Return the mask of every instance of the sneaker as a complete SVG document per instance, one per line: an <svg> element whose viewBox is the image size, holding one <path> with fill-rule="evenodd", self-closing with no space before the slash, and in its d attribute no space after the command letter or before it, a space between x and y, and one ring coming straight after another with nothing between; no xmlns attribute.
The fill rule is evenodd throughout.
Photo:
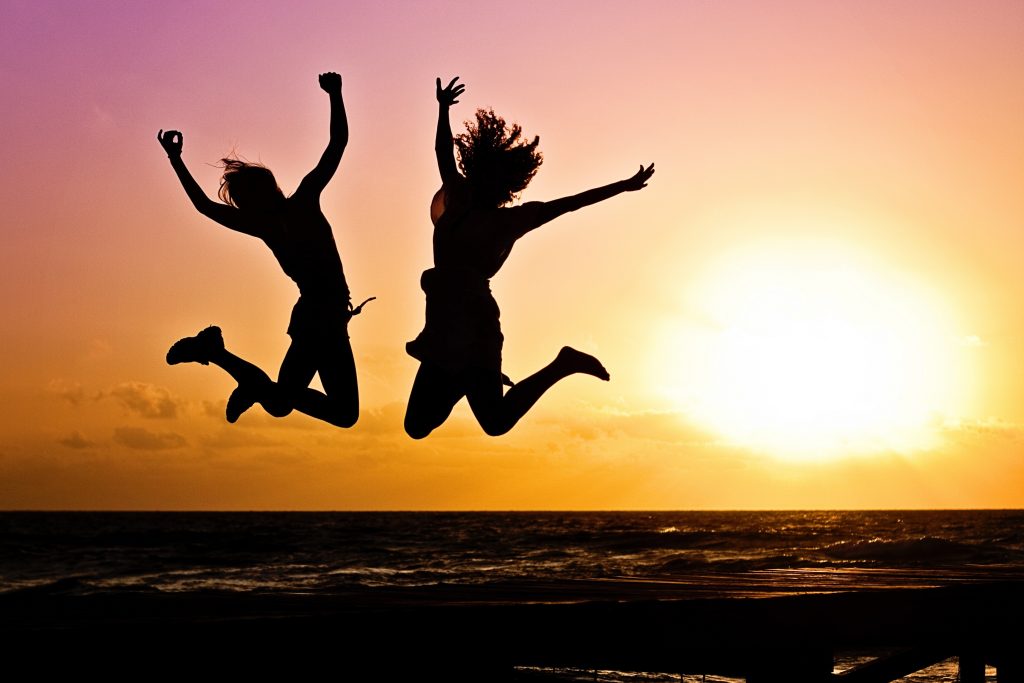
<svg viewBox="0 0 1024 683"><path fill-rule="evenodd" d="M171 365L187 362L197 362L207 366L213 353L224 350L224 343L220 327L210 326L191 337L184 338L174 343L170 348L166 356L167 363Z"/></svg>
<svg viewBox="0 0 1024 683"><path fill-rule="evenodd" d="M240 385L230 394L227 401L226 410L226 418L229 423L235 423L239 417L256 403L256 395L248 389Z"/></svg>

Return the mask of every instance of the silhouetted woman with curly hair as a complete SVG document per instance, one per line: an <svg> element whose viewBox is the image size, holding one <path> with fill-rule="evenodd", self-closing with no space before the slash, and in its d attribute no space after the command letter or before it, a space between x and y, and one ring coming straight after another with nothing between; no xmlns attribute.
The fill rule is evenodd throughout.
<svg viewBox="0 0 1024 683"><path fill-rule="evenodd" d="M207 197L181 160L183 141L180 131L160 131L157 136L190 200L200 213L227 228L259 238L271 249L285 273L297 283L301 295L293 309L288 330L292 339L275 383L261 369L226 350L220 328L210 327L175 343L167 353L168 364L188 362L212 363L226 370L239 384L227 401L227 421L233 422L254 403L260 403L269 414L280 417L296 410L340 427L351 427L358 420L359 406L356 370L347 329L350 318L360 310L351 306L350 294L331 227L320 207L320 195L338 168L348 140L348 127L341 90L342 82L339 74L331 72L319 75L319 86L331 97L330 140L316 167L305 176L294 193L286 198L269 168L235 159L222 159L225 168L219 193L222 204ZM324 393L308 387L315 374L319 374Z"/></svg>
<svg viewBox="0 0 1024 683"><path fill-rule="evenodd" d="M455 77L445 88L437 78L436 91L439 109L435 149L442 185L432 201L434 267L424 272L420 283L426 295L426 323L418 337L407 345L407 352L421 362L412 388L405 419L405 431L414 438L424 438L445 421L458 401L464 396L485 433L494 436L507 433L549 388L571 374L583 373L608 381L610 375L595 357L564 346L551 363L514 386L501 371L503 336L497 307L488 283L503 265L517 239L563 214L645 186L654 171L652 163L628 179L549 202L528 202L516 207L506 207L528 185L542 162L538 138L524 139L519 125L510 126L491 110L477 110L475 123L469 123L466 132L453 139L460 156L457 169L448 111L465 89Z"/></svg>

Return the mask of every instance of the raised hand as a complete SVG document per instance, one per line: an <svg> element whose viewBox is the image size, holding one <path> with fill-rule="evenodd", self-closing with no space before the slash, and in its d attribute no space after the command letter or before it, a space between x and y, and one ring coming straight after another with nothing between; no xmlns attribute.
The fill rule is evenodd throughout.
<svg viewBox="0 0 1024 683"><path fill-rule="evenodd" d="M437 100L442 106L449 107L458 102L457 98L465 91L465 86L462 84L455 85L459 77L454 77L446 87L442 88L440 77L436 79L436 94Z"/></svg>
<svg viewBox="0 0 1024 683"><path fill-rule="evenodd" d="M165 133L162 129L158 132L157 138L163 148L169 157L180 157L182 152L183 144L183 136L181 132L173 130L169 130Z"/></svg>
<svg viewBox="0 0 1024 683"><path fill-rule="evenodd" d="M319 84L322 89L329 94L341 92L342 84L341 76L335 72L327 72L319 75Z"/></svg>
<svg viewBox="0 0 1024 683"><path fill-rule="evenodd" d="M625 191L636 191L646 187L648 181L654 173L654 165L653 163L645 169L642 164L638 172L630 178L623 182Z"/></svg>

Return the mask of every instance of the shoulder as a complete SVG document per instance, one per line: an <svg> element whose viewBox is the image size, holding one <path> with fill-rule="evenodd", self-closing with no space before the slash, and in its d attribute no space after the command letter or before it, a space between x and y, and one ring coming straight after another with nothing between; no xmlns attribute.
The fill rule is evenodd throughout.
<svg viewBox="0 0 1024 683"><path fill-rule="evenodd" d="M436 225L443 215L450 213L460 214L471 206L471 194L467 184L462 179L447 182L436 192L431 203L430 212L432 222Z"/></svg>
<svg viewBox="0 0 1024 683"><path fill-rule="evenodd" d="M525 203L510 207L504 207L500 210L507 215L522 218L526 218L537 214L544 205L544 202L536 201L525 202Z"/></svg>
<svg viewBox="0 0 1024 683"><path fill-rule="evenodd" d="M301 205L319 205L320 193L314 190L310 184L302 182L292 195L286 197L286 205L289 207L295 207Z"/></svg>
<svg viewBox="0 0 1024 683"><path fill-rule="evenodd" d="M538 225L541 213L544 206L544 202L534 201L530 201L517 206L499 209L504 220L503 220L516 235L520 236Z"/></svg>

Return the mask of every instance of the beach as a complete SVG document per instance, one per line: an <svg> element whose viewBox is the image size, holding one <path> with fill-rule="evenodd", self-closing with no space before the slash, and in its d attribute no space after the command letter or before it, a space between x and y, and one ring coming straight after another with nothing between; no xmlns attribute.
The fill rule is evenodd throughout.
<svg viewBox="0 0 1024 683"><path fill-rule="evenodd" d="M706 673L749 680L824 680L833 670L835 653L859 653L882 658L897 650L912 653L912 659L895 663L909 673L952 657L970 657L998 668L1000 681L1017 680L1021 670L1019 615L1024 604L1024 583L984 583L941 588L900 588L800 595L757 594L754 586L742 597L708 598L665 584L583 581L560 585L511 585L499 587L382 590L371 596L260 594L163 595L159 594L85 595L25 592L0 597L8 662L29 662L51 674L94 672L125 677L160 660L163 673L185 674L195 670L236 674L275 671L307 674L343 663L345 673L387 680L394 676L427 676L441 680L518 680L527 675L552 677L564 669Z"/></svg>
<svg viewBox="0 0 1024 683"><path fill-rule="evenodd" d="M1023 595L1017 512L884 513L252 513L7 513L1 515L4 551L0 626L9 656L56 673L93 670L119 677L161 661L161 671L286 672L310 678L327 666L368 681L441 675L440 680L556 680L570 669L600 673L599 680L632 680L639 671L654 676L702 675L751 680L820 680L856 657L860 662L909 650L893 667L915 667L963 656L991 675L1000 664L1000 682L1013 679ZM950 664L926 680L950 680ZM707 559L701 566L688 554L699 551Z"/></svg>

